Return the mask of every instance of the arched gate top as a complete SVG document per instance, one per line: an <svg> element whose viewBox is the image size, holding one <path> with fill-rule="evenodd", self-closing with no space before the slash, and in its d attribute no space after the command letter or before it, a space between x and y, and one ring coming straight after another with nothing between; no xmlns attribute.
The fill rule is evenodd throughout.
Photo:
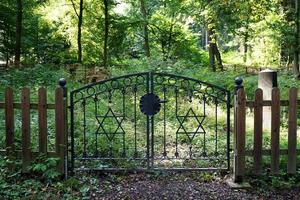
<svg viewBox="0 0 300 200"><path fill-rule="evenodd" d="M75 103L84 99L86 99L102 93L109 92L116 90L120 90L125 93L128 88L135 88L140 86L144 86L153 87L153 85L159 85L167 87L172 87L179 90L184 90L192 92L198 92L203 94L207 96L225 102L229 100L230 92L226 89L211 83L202 81L197 79L168 73L154 72L140 72L142 73L137 73L120 76L104 80L84 86L75 90L71 91L71 100Z"/></svg>

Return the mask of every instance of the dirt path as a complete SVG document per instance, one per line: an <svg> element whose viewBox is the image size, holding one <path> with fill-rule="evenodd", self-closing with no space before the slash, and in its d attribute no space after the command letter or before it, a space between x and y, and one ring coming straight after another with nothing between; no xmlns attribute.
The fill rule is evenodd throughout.
<svg viewBox="0 0 300 200"><path fill-rule="evenodd" d="M258 188L253 188L249 190L234 190L228 187L222 180L211 175L183 174L155 175L133 174L126 176L119 176L99 177L98 187L94 187L90 194L91 199L152 199L156 200L167 199L199 199L207 200L214 199L229 200L240 199L238 200L247 199L261 199L259 200L268 199L274 200L285 199L300 199L300 189L277 190Z"/></svg>

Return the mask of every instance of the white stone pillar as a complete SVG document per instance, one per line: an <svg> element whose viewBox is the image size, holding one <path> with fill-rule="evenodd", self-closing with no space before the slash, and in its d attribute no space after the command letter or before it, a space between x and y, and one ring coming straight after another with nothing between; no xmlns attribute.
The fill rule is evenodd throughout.
<svg viewBox="0 0 300 200"><path fill-rule="evenodd" d="M278 86L277 77L277 71L267 69L262 71L258 74L258 88L261 88L263 91L263 100L271 100L272 94L272 88ZM265 106L263 109L263 129L266 130L271 130L271 107L269 106Z"/></svg>

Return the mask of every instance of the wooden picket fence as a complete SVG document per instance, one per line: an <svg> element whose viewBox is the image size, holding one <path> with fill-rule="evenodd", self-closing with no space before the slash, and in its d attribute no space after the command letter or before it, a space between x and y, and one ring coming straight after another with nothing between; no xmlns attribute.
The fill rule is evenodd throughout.
<svg viewBox="0 0 300 200"><path fill-rule="evenodd" d="M297 138L297 106L300 102L297 98L298 92L297 88L290 88L289 93L289 100L280 100L280 92L278 88L272 88L272 96L271 100L263 100L263 93L262 89L257 89L255 92L255 100L247 100L243 86L239 86L235 96L234 109L235 113L234 142L234 168L233 173L235 182L241 182L245 173L246 164L245 161L246 156L253 156L253 172L258 175L262 173L262 156L271 156L271 161L270 165L271 173L275 174L279 172L280 156L283 155L287 155L288 159L287 164L287 173L296 173L297 163L297 152L299 156L300 150L296 148ZM263 149L263 106L271 106L271 149ZM280 106L288 106L288 149L280 149ZM253 108L254 114L254 135L253 133L254 140L253 149L246 151L245 147L246 133L246 108Z"/></svg>
<svg viewBox="0 0 300 200"><path fill-rule="evenodd" d="M5 134L5 149L0 150L1 155L6 155L10 157L14 155L22 159L22 168L25 170L36 157L40 155L45 155L48 157L58 157L59 159L57 170L64 175L65 169L66 145L65 145L67 137L67 102L65 82L62 83L55 91L55 103L47 103L47 92L45 88L41 87L38 91L38 102L34 103L30 102L30 90L27 88L23 88L21 92L21 102L14 102L14 93L12 88L8 87L5 91L5 102L0 102L0 109L5 109L5 125L6 129ZM48 110L55 110L55 151L47 151L47 116ZM31 136L30 125L31 121L30 110L38 110L38 126L39 130L38 135L38 152L32 151L31 144ZM15 130L14 126L15 122L15 109L21 109L21 129L22 133L21 142L22 140L21 150L16 150L14 143L15 139L14 134Z"/></svg>

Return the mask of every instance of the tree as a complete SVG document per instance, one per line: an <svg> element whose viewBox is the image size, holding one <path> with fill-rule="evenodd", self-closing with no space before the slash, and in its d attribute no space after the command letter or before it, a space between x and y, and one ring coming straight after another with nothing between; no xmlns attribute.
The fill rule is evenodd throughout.
<svg viewBox="0 0 300 200"><path fill-rule="evenodd" d="M217 45L216 23L218 19L217 14L212 4L214 3L210 0L209 0L207 6L206 4L207 13L206 11L205 21L207 25L208 30L209 52L209 60L210 66L214 72L217 68L218 67L222 70L223 70L223 66L220 52ZM216 63L217 61L217 65L216 67Z"/></svg>
<svg viewBox="0 0 300 200"><path fill-rule="evenodd" d="M217 62L217 66L220 67L221 70L223 70L223 66L220 52L219 51L217 44L217 37L214 29L208 25L209 28L208 29L209 47L209 57L210 65L213 71L216 71L216 60Z"/></svg>
<svg viewBox="0 0 300 200"><path fill-rule="evenodd" d="M20 65L21 47L22 28L22 21L23 9L22 0L17 0L17 9L16 26L16 34L15 51L15 65L18 66Z"/></svg>
<svg viewBox="0 0 300 200"><path fill-rule="evenodd" d="M103 64L104 68L107 68L108 66L108 44L109 28L109 0L104 0L104 37L103 54Z"/></svg>
<svg viewBox="0 0 300 200"><path fill-rule="evenodd" d="M77 10L76 5L74 1L75 0L71 0L73 8L78 19L77 32L77 48L78 46L77 53L77 61L78 63L82 63L82 49L81 38L82 32L83 16L83 0L79 0L79 13Z"/></svg>
<svg viewBox="0 0 300 200"><path fill-rule="evenodd" d="M295 38L294 55L294 61L293 72L296 78L300 79L299 70L299 34L300 28L299 15L300 9L299 0L295 0L295 33Z"/></svg>
<svg viewBox="0 0 300 200"><path fill-rule="evenodd" d="M143 17L143 21L142 25L143 24L144 40L144 47L145 53L147 57L150 57L150 48L149 44L148 27L148 16L146 7L145 2L144 0L140 0L140 9Z"/></svg>
<svg viewBox="0 0 300 200"><path fill-rule="evenodd" d="M16 21L15 16L15 9L10 5L8 1L3 1L3 2L0 6L0 55L0 59L6 61L6 68L8 65L10 60L13 56L14 55L15 43L15 32L16 24L15 26Z"/></svg>

